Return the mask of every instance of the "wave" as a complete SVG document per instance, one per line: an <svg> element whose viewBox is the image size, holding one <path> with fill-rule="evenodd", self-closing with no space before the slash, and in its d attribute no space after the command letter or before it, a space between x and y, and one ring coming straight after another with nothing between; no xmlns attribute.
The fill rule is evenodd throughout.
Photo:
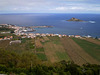
<svg viewBox="0 0 100 75"><path fill-rule="evenodd" d="M94 21L89 21L89 23L97 23Z"/></svg>

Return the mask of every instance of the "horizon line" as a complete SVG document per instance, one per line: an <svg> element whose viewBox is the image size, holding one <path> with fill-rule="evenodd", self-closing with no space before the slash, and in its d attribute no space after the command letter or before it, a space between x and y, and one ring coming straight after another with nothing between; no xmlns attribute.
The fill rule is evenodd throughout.
<svg viewBox="0 0 100 75"><path fill-rule="evenodd" d="M21 12L23 13L19 12L21 13L16 13L12 12L14 13L0 13L0 15L3 14L100 14L100 13L27 13Z"/></svg>

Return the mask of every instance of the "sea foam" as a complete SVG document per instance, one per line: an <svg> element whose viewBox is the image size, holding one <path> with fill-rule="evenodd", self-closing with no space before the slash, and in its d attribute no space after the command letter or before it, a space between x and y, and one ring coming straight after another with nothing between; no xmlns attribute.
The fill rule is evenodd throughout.
<svg viewBox="0 0 100 75"><path fill-rule="evenodd" d="M89 21L89 23L97 23L94 21Z"/></svg>

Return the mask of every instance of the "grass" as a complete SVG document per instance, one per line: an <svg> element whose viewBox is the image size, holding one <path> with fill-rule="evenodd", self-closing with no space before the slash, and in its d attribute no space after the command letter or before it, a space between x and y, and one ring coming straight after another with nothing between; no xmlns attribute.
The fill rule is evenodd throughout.
<svg viewBox="0 0 100 75"><path fill-rule="evenodd" d="M9 31L14 32L14 29L10 28L2 27L1 29L0 27L0 32L4 32L2 31L6 32Z"/></svg>
<svg viewBox="0 0 100 75"><path fill-rule="evenodd" d="M31 40L31 38L24 38L20 40L23 42L21 43L25 43L27 40Z"/></svg>
<svg viewBox="0 0 100 75"><path fill-rule="evenodd" d="M15 52L19 54L29 51L29 52L33 52L34 50L34 46L35 48L33 41L34 43L34 39L23 39L22 38L22 43L18 44L15 44L9 45L9 43L11 40L0 41L0 48L2 48L6 50ZM23 41L24 40L24 43Z"/></svg>
<svg viewBox="0 0 100 75"><path fill-rule="evenodd" d="M38 58L44 61L48 60L47 59L46 55L43 53L37 53Z"/></svg>
<svg viewBox="0 0 100 75"><path fill-rule="evenodd" d="M58 36L54 36L54 37L51 36L47 38L51 39L49 40L51 41L55 44L61 44L60 39Z"/></svg>
<svg viewBox="0 0 100 75"><path fill-rule="evenodd" d="M49 41L43 41L45 42L40 41L42 45L46 44L47 42L51 42Z"/></svg>
<svg viewBox="0 0 100 75"><path fill-rule="evenodd" d="M7 36L12 36L16 37L16 35L9 33L5 34L0 34L0 38L9 37Z"/></svg>
<svg viewBox="0 0 100 75"><path fill-rule="evenodd" d="M61 60L69 60L69 58L66 52L61 52L57 51L56 54L61 62Z"/></svg>
<svg viewBox="0 0 100 75"><path fill-rule="evenodd" d="M51 60L49 61L53 63L56 62L63 60L68 60L68 58L67 53L64 52L66 52L63 46L59 37L53 36L55 37L48 37L49 39L49 41L44 44L44 50L46 55L48 59L49 60Z"/></svg>
<svg viewBox="0 0 100 75"><path fill-rule="evenodd" d="M81 47L90 55L97 60L100 61L100 46L96 44L89 42L85 40L75 38L71 38Z"/></svg>
<svg viewBox="0 0 100 75"><path fill-rule="evenodd" d="M36 48L36 51L39 52L44 52L44 48L43 47L41 48Z"/></svg>

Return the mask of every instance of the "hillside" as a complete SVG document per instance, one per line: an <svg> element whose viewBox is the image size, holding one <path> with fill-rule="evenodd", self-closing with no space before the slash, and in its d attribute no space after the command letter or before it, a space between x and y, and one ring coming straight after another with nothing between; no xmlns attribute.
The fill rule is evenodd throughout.
<svg viewBox="0 0 100 75"><path fill-rule="evenodd" d="M0 69L0 73L7 73L13 72L18 74L23 72L25 74L34 73L32 72L36 73L33 75L37 75L38 74L35 70L34 72L33 69L38 70L36 71L40 72L39 74L43 75L47 75L47 73L46 71L48 70L50 75L54 75L58 74L61 75L63 73L67 74L75 75L79 74L80 70L83 74L82 68L80 67L87 67L86 72L87 73L89 69L88 69L87 65L88 66L91 64L91 67L93 69L97 69L96 68L98 69L93 71L97 73L100 62L100 47L99 43L100 41L95 39L93 41L86 39L83 40L83 39L76 38L62 37L61 38L57 36L52 37L52 36L37 37L33 39L29 38L20 38L20 36L15 36L14 38L10 40L6 40L0 41L0 67L1 67L7 70ZM19 38L21 41L21 43L10 44L8 43L12 40L19 40ZM73 67L78 69L76 69L71 71L70 69L74 68ZM43 74L39 71L45 71L44 72ZM74 71L78 71L74 74L73 73ZM65 71L64 72L65 68L68 69ZM30 71L30 66L31 67L31 73ZM44 69L44 67L47 68L49 69L45 69ZM59 71L59 69L61 70L62 68L62 70L63 71ZM42 69L40 70L40 66ZM92 65L92 64L96 64L94 65ZM66 66L64 68L65 64ZM9 69L13 68L12 69L12 70ZM19 72L16 71L20 70L19 71ZM53 70L52 71L52 72L49 71ZM49 68L51 67L52 69ZM93 72L92 70L90 71ZM69 69L68 67L69 65ZM95 75L97 75L96 73ZM87 64L88 63L90 64ZM92 67L93 66L95 67Z"/></svg>

